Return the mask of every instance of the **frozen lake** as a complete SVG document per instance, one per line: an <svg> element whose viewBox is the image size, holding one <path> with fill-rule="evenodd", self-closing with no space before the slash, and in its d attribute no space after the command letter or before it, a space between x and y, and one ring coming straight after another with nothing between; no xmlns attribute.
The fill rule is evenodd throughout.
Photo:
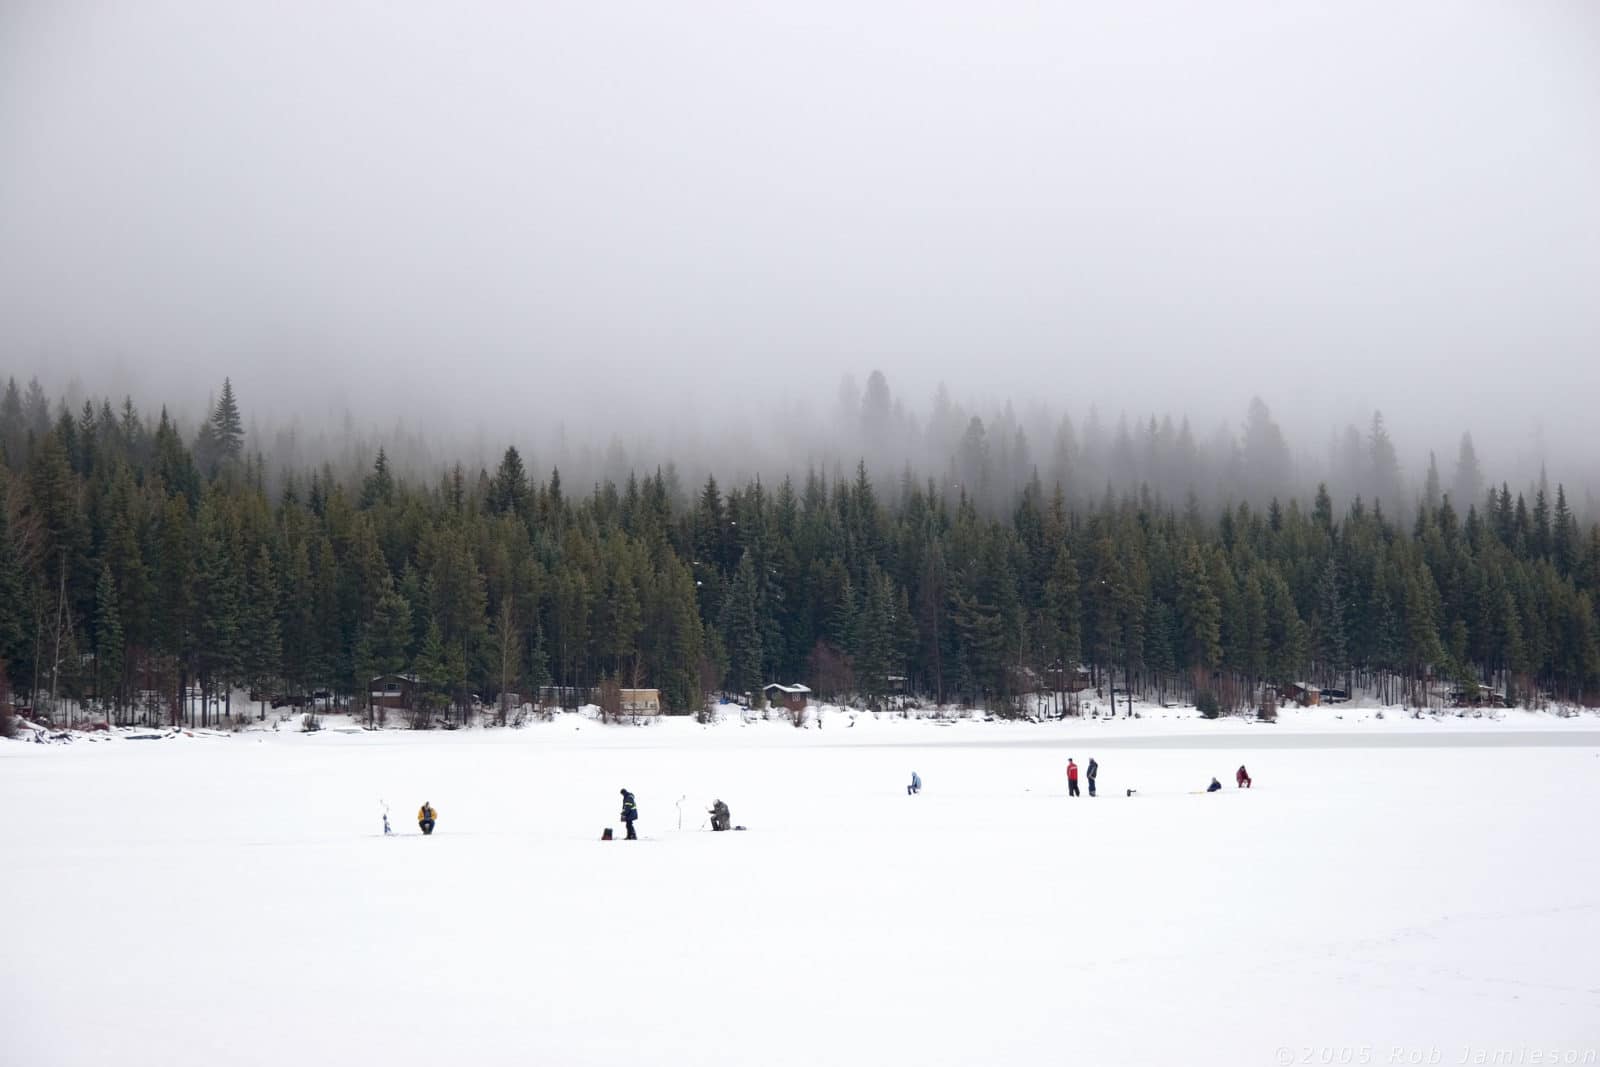
<svg viewBox="0 0 1600 1067"><path fill-rule="evenodd" d="M1459 1062L1475 1050L1551 1050L1583 1056L1600 1046L1600 841L1589 823L1600 808L1600 734L1570 729L1298 735L1266 728L1190 734L1076 731L1032 740L1016 730L914 723L852 731L675 724L643 729L541 725L517 732L276 734L53 746L0 744L0 840L11 907L0 955L7 1064L536 1063L663 1064L1295 1063ZM643 842L600 844L625 786L638 794ZM1101 798L1065 797L1065 755L1100 758ZM703 833L704 809L721 796L748 833ZM422 839L412 818L423 799L440 810L439 832ZM1247 762L1257 788L1236 791L1231 774ZM400 836L380 835L380 798ZM914 799L903 788L915 768L926 786ZM1227 786L1220 795L1197 794L1213 774Z"/></svg>

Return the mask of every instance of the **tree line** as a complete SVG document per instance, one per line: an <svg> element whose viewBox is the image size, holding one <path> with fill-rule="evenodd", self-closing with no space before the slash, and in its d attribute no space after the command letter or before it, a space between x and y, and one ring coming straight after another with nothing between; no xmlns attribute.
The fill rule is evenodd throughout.
<svg viewBox="0 0 1600 1067"><path fill-rule="evenodd" d="M1376 687L1389 699L1426 703L1447 687L1470 695L1491 684L1513 701L1592 702L1600 692L1600 527L1577 520L1561 487L1497 488L1459 504L1432 479L1416 501L1350 500L1337 509L1327 490L1207 508L1137 485L1095 494L1033 474L1005 500L980 506L958 481L872 477L865 457L852 474L812 470L797 478L683 490L663 467L569 493L555 469L541 479L508 447L493 471L455 466L422 480L396 474L381 448L369 470L344 478L325 467L268 474L247 447L238 401L227 381L207 420L187 440L171 418L104 401L73 412L11 382L0 400L0 636L4 682L41 712L53 702L91 703L116 722L207 721L256 713L229 700L241 688L263 703L325 691L363 704L374 676L414 673L424 710L458 722L504 693L588 692L601 685L658 688L667 711L694 713L715 693L754 695L769 681L803 681L826 698L968 703L1011 714L1039 704L1070 710L1070 693L1085 684L1213 707L1247 707L1293 682Z"/></svg>

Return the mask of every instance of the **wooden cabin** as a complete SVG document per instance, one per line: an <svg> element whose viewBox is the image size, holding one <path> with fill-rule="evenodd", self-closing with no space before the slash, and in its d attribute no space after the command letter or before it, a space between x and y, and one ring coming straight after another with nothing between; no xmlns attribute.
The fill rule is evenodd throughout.
<svg viewBox="0 0 1600 1067"><path fill-rule="evenodd" d="M369 683L369 696L370 706L394 709L408 709L416 706L416 698L420 688L420 683L416 674L386 674L372 678Z"/></svg>
<svg viewBox="0 0 1600 1067"><path fill-rule="evenodd" d="M803 684L789 684L771 683L764 688L764 693L769 705L785 708L790 711L803 711L807 705L807 700L811 690Z"/></svg>

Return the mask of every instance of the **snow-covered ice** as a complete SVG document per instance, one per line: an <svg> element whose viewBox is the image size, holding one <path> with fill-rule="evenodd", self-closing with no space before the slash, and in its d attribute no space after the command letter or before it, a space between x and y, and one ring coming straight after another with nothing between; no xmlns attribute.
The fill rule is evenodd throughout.
<svg viewBox="0 0 1600 1067"><path fill-rule="evenodd" d="M1465 1062L1598 1062L1600 1019L1600 733L1593 718L1539 724L1311 719L1270 727L1188 720L1028 725L847 720L837 714L821 732L778 724L605 727L568 718L515 731L258 733L64 745L0 744L0 841L8 913L0 949L0 1062L22 1064L763 1064L1223 1064L1428 1062L1520 1051L1524 1058ZM641 842L600 843L625 786L639 797ZM1099 758L1101 798L1066 798L1063 766ZM720 796L748 833L704 833L705 809ZM421 838L413 814L424 799L440 811L438 833ZM1240 762L1256 777L1250 792L1232 784ZM399 834L382 837L380 799ZM1197 794L1215 774L1225 791ZM913 769L925 790L905 795Z"/></svg>

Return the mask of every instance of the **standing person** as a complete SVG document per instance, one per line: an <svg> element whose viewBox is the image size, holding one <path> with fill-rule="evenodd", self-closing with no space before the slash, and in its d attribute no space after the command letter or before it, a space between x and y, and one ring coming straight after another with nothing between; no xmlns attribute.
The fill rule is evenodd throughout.
<svg viewBox="0 0 1600 1067"><path fill-rule="evenodd" d="M1086 768L1086 774L1088 786L1088 792L1090 797L1096 797L1096 781L1098 769L1097 761L1092 757Z"/></svg>
<svg viewBox="0 0 1600 1067"><path fill-rule="evenodd" d="M438 816L436 810L431 807L430 803L425 801L418 813L418 821L419 827L424 835L432 835Z"/></svg>
<svg viewBox="0 0 1600 1067"><path fill-rule="evenodd" d="M626 840L637 840L634 823L638 817L638 813L634 795L624 788L621 792L622 802L621 819L625 823L627 832Z"/></svg>
<svg viewBox="0 0 1600 1067"><path fill-rule="evenodd" d="M914 770L910 784L906 787L908 795L914 795L920 792L921 784L920 776Z"/></svg>
<svg viewBox="0 0 1600 1067"><path fill-rule="evenodd" d="M1236 787L1245 788L1251 787L1252 783L1252 779L1248 773L1245 766L1241 764L1236 773Z"/></svg>
<svg viewBox="0 0 1600 1067"><path fill-rule="evenodd" d="M1069 757L1067 768L1067 775L1069 792L1069 796L1074 797L1080 796L1079 785L1079 769L1075 762Z"/></svg>

